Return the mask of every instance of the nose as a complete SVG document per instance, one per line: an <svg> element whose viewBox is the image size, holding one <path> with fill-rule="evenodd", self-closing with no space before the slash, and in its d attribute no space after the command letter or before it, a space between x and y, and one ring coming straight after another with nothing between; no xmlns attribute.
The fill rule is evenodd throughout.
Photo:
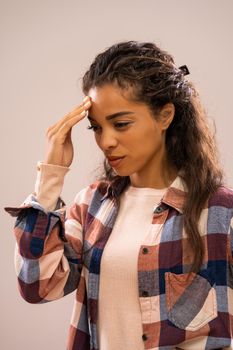
<svg viewBox="0 0 233 350"><path fill-rule="evenodd" d="M101 135L100 134L97 140L98 145L103 152L109 151L108 150L116 147L118 143L118 141L115 134L109 130L102 130Z"/></svg>

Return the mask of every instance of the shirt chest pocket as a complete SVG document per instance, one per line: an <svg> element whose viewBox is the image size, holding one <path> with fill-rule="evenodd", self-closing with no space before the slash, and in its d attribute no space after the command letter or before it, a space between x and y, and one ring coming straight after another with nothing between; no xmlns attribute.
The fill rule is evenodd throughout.
<svg viewBox="0 0 233 350"><path fill-rule="evenodd" d="M169 321L179 328L191 331L196 331L217 317L217 312L216 291L205 278L194 273L177 275L170 272L165 273L166 297L167 315Z"/></svg>

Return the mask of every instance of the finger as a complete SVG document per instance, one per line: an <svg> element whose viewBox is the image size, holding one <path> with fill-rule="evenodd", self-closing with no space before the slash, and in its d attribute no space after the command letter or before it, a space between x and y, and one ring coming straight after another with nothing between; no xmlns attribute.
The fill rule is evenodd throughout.
<svg viewBox="0 0 233 350"><path fill-rule="evenodd" d="M71 136L72 132L72 128L71 127L67 134L66 139L68 142L71 142L71 138L72 140Z"/></svg>
<svg viewBox="0 0 233 350"><path fill-rule="evenodd" d="M71 116L71 118L77 114L79 114L80 109L79 106L75 108L75 109L68 113L66 117L67 117L68 120ZM88 101L84 103L81 107L81 111L85 110L85 111L89 109L91 105L91 101Z"/></svg>
<svg viewBox="0 0 233 350"><path fill-rule="evenodd" d="M49 133L54 134L55 134L60 131L60 129L64 126L62 125L68 124L66 125L71 125L71 127L72 127L81 120L87 115L87 111L85 108L80 114L80 112L78 113L74 112L69 115L69 118L66 118L62 123L58 125ZM74 125L73 123L74 121Z"/></svg>
<svg viewBox="0 0 233 350"><path fill-rule="evenodd" d="M49 137L49 139L59 140L62 142L64 142L67 137L68 133L72 131L71 130L75 124L76 124L86 116L86 111L84 111L80 114L76 115L65 122L60 126L59 130L55 133L50 132Z"/></svg>
<svg viewBox="0 0 233 350"><path fill-rule="evenodd" d="M48 128L46 133L47 133L54 128L57 128L57 126L62 125L63 122L71 117L73 117L77 112L77 115L80 111L80 113L84 110L86 110L86 108L90 108L90 106L91 100L89 96L86 96L81 103L70 112L63 117L57 122Z"/></svg>
<svg viewBox="0 0 233 350"><path fill-rule="evenodd" d="M85 98L83 100L84 103L90 100L91 102L91 97L89 96L85 96Z"/></svg>
<svg viewBox="0 0 233 350"><path fill-rule="evenodd" d="M67 114L54 124L47 129L47 133L49 133L51 131L56 132L63 123L70 118L71 118L76 114L80 113L85 109L84 104L83 102L82 105L77 106L75 109Z"/></svg>
<svg viewBox="0 0 233 350"><path fill-rule="evenodd" d="M86 111L90 108L91 104L92 103L88 102L81 107L79 106L69 113L58 122L52 127L47 130L47 136L50 138L59 131L60 128L67 122L74 117L78 117L77 122L85 117L86 113Z"/></svg>
<svg viewBox="0 0 233 350"><path fill-rule="evenodd" d="M76 114L77 111L78 113L78 109L81 108L82 110L85 109L90 108L91 102L91 100L89 96L86 96L83 100L81 104L76 107L65 116L66 117L71 115L72 117L74 112Z"/></svg>
<svg viewBox="0 0 233 350"><path fill-rule="evenodd" d="M68 134L72 132L71 131L74 125L78 123L81 119L85 118L86 112L82 112L81 114L77 115L72 118L68 120L60 127L59 132L56 132L58 133L54 135L54 137L62 140L63 141L67 138Z"/></svg>

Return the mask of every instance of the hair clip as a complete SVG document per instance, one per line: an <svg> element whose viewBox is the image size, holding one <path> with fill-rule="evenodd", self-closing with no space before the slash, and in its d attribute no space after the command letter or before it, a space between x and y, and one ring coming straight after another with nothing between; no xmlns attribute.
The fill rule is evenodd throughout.
<svg viewBox="0 0 233 350"><path fill-rule="evenodd" d="M185 65L180 66L179 68L183 73L185 75L189 75L190 73L188 67Z"/></svg>

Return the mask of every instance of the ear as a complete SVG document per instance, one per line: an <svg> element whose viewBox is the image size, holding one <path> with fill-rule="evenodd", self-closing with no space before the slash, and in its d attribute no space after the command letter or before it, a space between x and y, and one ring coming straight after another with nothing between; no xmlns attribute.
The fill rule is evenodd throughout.
<svg viewBox="0 0 233 350"><path fill-rule="evenodd" d="M167 130L172 121L174 117L175 113L175 107L173 103L166 103L161 109L159 115L158 121L160 125L161 129L162 130Z"/></svg>

